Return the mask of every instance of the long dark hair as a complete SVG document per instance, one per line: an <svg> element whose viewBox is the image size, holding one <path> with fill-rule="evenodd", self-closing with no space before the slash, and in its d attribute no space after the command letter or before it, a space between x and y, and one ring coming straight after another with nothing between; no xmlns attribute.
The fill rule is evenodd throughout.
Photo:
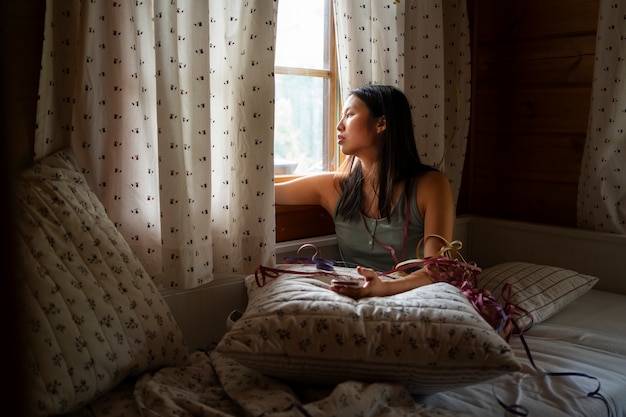
<svg viewBox="0 0 626 417"><path fill-rule="evenodd" d="M374 174L378 179L378 207L381 218L388 218L393 207L393 195L394 185L404 181L407 189L415 178L427 171L436 170L432 167L423 164L420 160L415 140L410 105L404 93L395 87L383 85L366 85L351 91L349 95L354 95L363 101L369 109L371 118L386 117L386 128L383 132L378 143L379 157ZM336 216L350 219L358 216L361 211L365 209L362 194L362 188L364 179L360 160L353 155L349 155L340 168L339 184L342 191L336 211Z"/></svg>

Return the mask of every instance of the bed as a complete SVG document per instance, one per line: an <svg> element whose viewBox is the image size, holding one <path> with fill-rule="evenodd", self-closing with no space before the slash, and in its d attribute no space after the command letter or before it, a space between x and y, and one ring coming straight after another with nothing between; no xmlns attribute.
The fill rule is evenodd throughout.
<svg viewBox="0 0 626 417"><path fill-rule="evenodd" d="M112 416L481 416L523 415L538 416L626 416L626 296L593 288L599 278L560 267L516 261L493 265L479 273L480 286L503 298L503 285L513 283L511 303L532 313L532 324L526 315L516 316L516 324L526 329L523 339L515 335L505 342L477 312L459 289L443 282L391 297L354 301L327 290L330 274L311 265L278 265L279 274L262 277L252 274L244 279L249 303L221 339L202 349L188 349L184 335L166 302L92 193L69 152L60 151L22 174L15 191L22 216L16 221L18 231L20 319L23 325L25 376L29 394L29 415ZM355 275L352 269L336 267L333 274Z"/></svg>

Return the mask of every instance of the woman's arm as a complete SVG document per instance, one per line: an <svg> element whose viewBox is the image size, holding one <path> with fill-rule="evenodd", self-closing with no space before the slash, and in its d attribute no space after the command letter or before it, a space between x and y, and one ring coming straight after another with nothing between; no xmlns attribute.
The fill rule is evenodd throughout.
<svg viewBox="0 0 626 417"><path fill-rule="evenodd" d="M424 240L423 244L424 252L423 257L435 256L445 244L442 240L435 237L427 237L430 235L438 235L450 242L452 238L455 217L454 206L450 185L447 176L439 172L429 172L421 177L418 186L417 204L419 209L423 216L424 220ZM419 257L418 253L415 257Z"/></svg>
<svg viewBox="0 0 626 417"><path fill-rule="evenodd" d="M334 182L335 174L330 172L323 173L305 176L284 182L275 184L275 205L321 205L333 216L334 210L338 195Z"/></svg>

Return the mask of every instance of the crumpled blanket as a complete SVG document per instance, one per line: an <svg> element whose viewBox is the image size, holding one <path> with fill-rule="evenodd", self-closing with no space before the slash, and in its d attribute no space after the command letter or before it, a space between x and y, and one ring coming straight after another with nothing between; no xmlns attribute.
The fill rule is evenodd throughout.
<svg viewBox="0 0 626 417"><path fill-rule="evenodd" d="M461 416L459 413L428 407L416 401L402 385L383 383L365 383L350 381L331 387L305 386L295 386L273 378L267 377L216 352L198 352L192 353L189 366L163 368L155 372L143 374L134 381L128 381L121 387L76 413L72 417L148 416L169 417L195 416L210 417L330 417L334 416L349 417L391 417L414 416L434 417Z"/></svg>

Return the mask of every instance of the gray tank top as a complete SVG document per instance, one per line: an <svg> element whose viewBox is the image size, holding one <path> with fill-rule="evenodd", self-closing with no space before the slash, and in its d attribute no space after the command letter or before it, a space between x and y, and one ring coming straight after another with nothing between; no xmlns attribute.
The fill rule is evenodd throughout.
<svg viewBox="0 0 626 417"><path fill-rule="evenodd" d="M361 266L368 267L380 272L391 270L397 263L407 259L415 259L417 245L424 235L424 222L416 203L417 181L415 181L414 189L409 199L408 210L410 214L407 233L406 245L403 257L403 247L405 223L407 212L407 195L404 191L390 215L390 222L385 219L374 219L365 217L348 220L334 217L335 229L339 251L343 261L348 266ZM393 257L391 248L393 248L397 261Z"/></svg>

